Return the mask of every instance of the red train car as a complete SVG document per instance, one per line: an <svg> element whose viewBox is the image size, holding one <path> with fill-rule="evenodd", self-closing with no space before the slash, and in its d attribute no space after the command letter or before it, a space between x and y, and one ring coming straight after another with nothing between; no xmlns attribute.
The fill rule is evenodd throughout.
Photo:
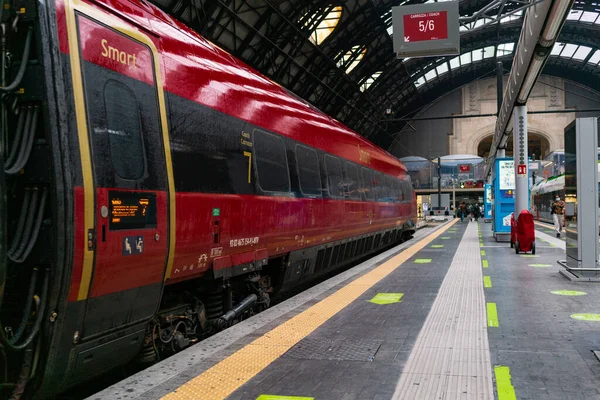
<svg viewBox="0 0 600 400"><path fill-rule="evenodd" d="M416 201L404 167L397 159L250 68L144 0L88 0L22 1L19 8L7 8L0 16L13 63L2 91L2 128L8 141L2 152L4 168L0 183L1 213L0 276L1 309L0 358L6 359L8 382L0 382L1 397L10 394L42 397L57 393L129 361L152 362L159 355L180 350L207 335L269 305L271 298L297 285L350 264L408 238L415 232Z"/></svg>

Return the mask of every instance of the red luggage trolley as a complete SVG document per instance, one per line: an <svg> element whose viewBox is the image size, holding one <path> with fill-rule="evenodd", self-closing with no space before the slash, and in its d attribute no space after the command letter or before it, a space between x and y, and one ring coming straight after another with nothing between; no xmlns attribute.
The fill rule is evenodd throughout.
<svg viewBox="0 0 600 400"><path fill-rule="evenodd" d="M517 255L521 252L530 252L535 255L535 232L533 215L527 210L522 210L516 221L516 235L514 245L515 250Z"/></svg>

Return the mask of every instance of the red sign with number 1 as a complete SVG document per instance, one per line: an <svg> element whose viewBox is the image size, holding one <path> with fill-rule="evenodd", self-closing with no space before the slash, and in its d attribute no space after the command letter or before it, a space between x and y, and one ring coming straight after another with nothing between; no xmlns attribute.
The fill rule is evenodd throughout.
<svg viewBox="0 0 600 400"><path fill-rule="evenodd" d="M435 12L412 14L407 14L403 16L404 28L404 42L411 42L448 39L448 34L447 11L439 11Z"/></svg>
<svg viewBox="0 0 600 400"><path fill-rule="evenodd" d="M517 167L517 174L520 175L526 175L527 173L527 166L524 164L518 164Z"/></svg>

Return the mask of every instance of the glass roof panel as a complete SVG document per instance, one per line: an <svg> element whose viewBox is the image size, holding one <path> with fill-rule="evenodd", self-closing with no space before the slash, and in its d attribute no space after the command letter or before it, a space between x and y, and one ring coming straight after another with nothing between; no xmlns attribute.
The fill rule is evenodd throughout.
<svg viewBox="0 0 600 400"><path fill-rule="evenodd" d="M364 81L360 87L360 90L364 92L364 91L368 89L382 73L382 71L378 71L374 73Z"/></svg>
<svg viewBox="0 0 600 400"><path fill-rule="evenodd" d="M471 63L471 52L463 54L460 57L461 65L463 66L467 64Z"/></svg>
<svg viewBox="0 0 600 400"><path fill-rule="evenodd" d="M573 56L573 59L580 60L578 61L583 61L589 54L592 50L590 47L584 46L579 46L579 47Z"/></svg>
<svg viewBox="0 0 600 400"><path fill-rule="evenodd" d="M455 69L461 66L460 65L459 57L457 56L449 61L450 67L451 69Z"/></svg>
<svg viewBox="0 0 600 400"><path fill-rule="evenodd" d="M579 19L583 13L583 11L579 10L571 10L567 18L569 20L579 20Z"/></svg>
<svg viewBox="0 0 600 400"><path fill-rule="evenodd" d="M497 46L497 57L501 57L503 56L512 54L514 47L515 43L505 43Z"/></svg>
<svg viewBox="0 0 600 400"><path fill-rule="evenodd" d="M367 50L366 46L355 45L338 60L337 65L339 67L345 68L345 72L348 74L358 65L365 55Z"/></svg>
<svg viewBox="0 0 600 400"><path fill-rule="evenodd" d="M564 47L564 48L560 54L561 57L570 58L572 57L576 50L577 50L578 46L570 43L567 43Z"/></svg>
<svg viewBox="0 0 600 400"><path fill-rule="evenodd" d="M564 43L559 42L555 42L555 43L551 52L551 55L559 55L563 49L565 45Z"/></svg>
<svg viewBox="0 0 600 400"><path fill-rule="evenodd" d="M485 48L484 49L484 58L489 58L494 56L495 47L493 46L489 46Z"/></svg>
<svg viewBox="0 0 600 400"><path fill-rule="evenodd" d="M438 76L443 74L447 72L448 72L449 68L448 67L448 63L444 63L435 68L438 74Z"/></svg>
<svg viewBox="0 0 600 400"><path fill-rule="evenodd" d="M589 64L596 65L600 62L600 50L596 50L594 54L592 55L588 61Z"/></svg>
<svg viewBox="0 0 600 400"><path fill-rule="evenodd" d="M433 69L429 71L424 75L426 81L429 82L434 79L437 78L437 74L435 69Z"/></svg>
<svg viewBox="0 0 600 400"><path fill-rule="evenodd" d="M477 49L472 52L472 58L473 62L482 60L483 58L483 49Z"/></svg>
<svg viewBox="0 0 600 400"><path fill-rule="evenodd" d="M329 6L318 10L309 18L303 17L305 26L311 28L314 24L315 20L320 19L324 12L329 12L314 28L309 37L310 40L316 45L320 45L334 30L338 24L342 13L342 6L337 6L333 7Z"/></svg>
<svg viewBox="0 0 600 400"><path fill-rule="evenodd" d="M425 85L425 79L423 77L419 77L421 78L417 79L414 83L417 88L423 85L424 83Z"/></svg>
<svg viewBox="0 0 600 400"><path fill-rule="evenodd" d="M587 12L583 12L582 17L581 15L580 21L594 23L598 17L598 13L594 12L589 12L585 11Z"/></svg>

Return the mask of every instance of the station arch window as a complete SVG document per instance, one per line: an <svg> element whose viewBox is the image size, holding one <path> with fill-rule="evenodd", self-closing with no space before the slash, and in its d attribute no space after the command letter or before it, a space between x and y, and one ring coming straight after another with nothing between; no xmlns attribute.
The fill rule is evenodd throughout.
<svg viewBox="0 0 600 400"><path fill-rule="evenodd" d="M276 136L259 130L255 130L253 136L253 140L255 164L259 186L263 191L272 192L281 192L288 193L290 190L290 182L285 143L282 138Z"/></svg>

